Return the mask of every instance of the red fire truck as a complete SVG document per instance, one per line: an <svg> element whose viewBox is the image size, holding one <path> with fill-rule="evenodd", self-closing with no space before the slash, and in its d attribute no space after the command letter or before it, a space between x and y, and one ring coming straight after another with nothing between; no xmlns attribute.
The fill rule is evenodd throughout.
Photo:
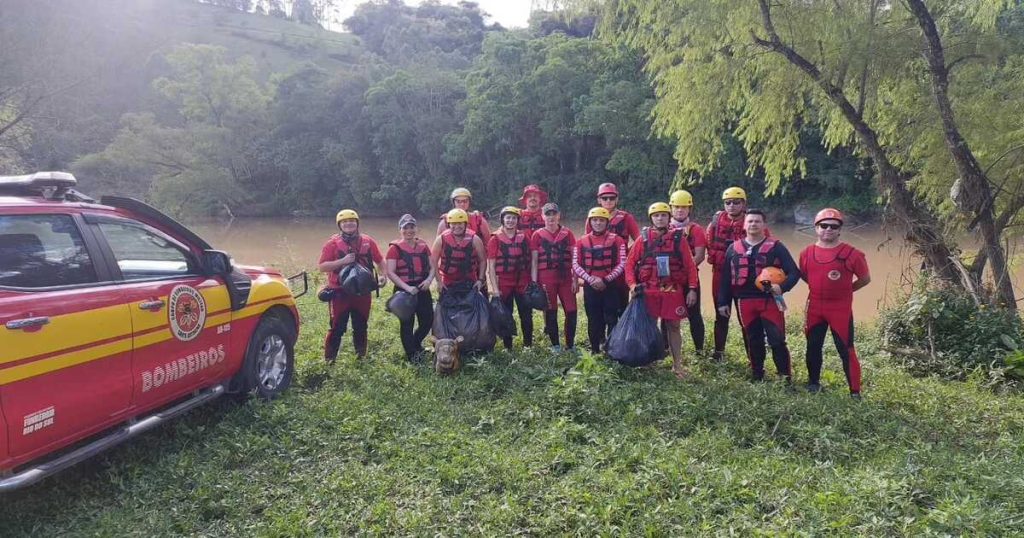
<svg viewBox="0 0 1024 538"><path fill-rule="evenodd" d="M0 492L24 487L225 393L252 394L271 399L289 387L294 373L294 345L300 326L294 298L307 290L305 272L289 278L272 269L234 265L228 255L215 249L181 224L141 202L113 195L96 201L74 190L75 177L62 172L43 172L21 176L0 176Z"/></svg>

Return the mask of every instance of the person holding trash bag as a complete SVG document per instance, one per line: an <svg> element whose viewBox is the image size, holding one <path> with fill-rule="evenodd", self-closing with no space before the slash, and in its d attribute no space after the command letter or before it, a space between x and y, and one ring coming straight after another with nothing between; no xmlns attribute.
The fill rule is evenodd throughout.
<svg viewBox="0 0 1024 538"><path fill-rule="evenodd" d="M830 329L843 367L851 396L860 398L861 378L860 365L854 345L854 331L852 306L854 292L866 286L871 280L865 254L847 243L839 241L844 220L841 212L832 208L825 208L818 212L814 220L817 241L803 250L798 258L801 277L807 282L809 290L806 313L805 334L807 339L806 364L808 371L808 390L815 393L821 391L820 376L823 362L822 353L826 332Z"/></svg>
<svg viewBox="0 0 1024 538"><path fill-rule="evenodd" d="M643 229L638 240L630 250L626 263L626 280L635 295L641 290L650 316L664 321L668 328L669 349L673 358L673 371L680 380L687 374L682 359L681 346L680 321L686 318L688 308L696 304L698 280L696 266L682 230L670 227L671 213L669 205L663 202L657 202L650 205L648 210L651 226Z"/></svg>
<svg viewBox="0 0 1024 538"><path fill-rule="evenodd" d="M487 264L488 288L492 297L498 297L510 314L514 303L519 315L523 336L523 346L532 347L533 327L532 309L525 304L524 293L530 278L531 255L528 231L519 230L521 209L511 206L505 206L499 214L501 226L489 239L487 246ZM512 336L509 334L501 338L506 349L512 350Z"/></svg>
<svg viewBox="0 0 1024 538"><path fill-rule="evenodd" d="M432 247L431 259L440 276L439 285L441 291L457 283L468 282L478 291L483 287L486 275L486 250L481 238L468 229L469 215L462 209L456 208L449 211L446 217L446 221L449 228L438 235Z"/></svg>
<svg viewBox="0 0 1024 538"><path fill-rule="evenodd" d="M450 195L451 202L454 209L460 209L467 214L467 229L475 234L483 240L490 237L491 232L486 217L479 211L471 210L472 196L471 192L462 186L454 189ZM435 235L440 236L445 231L449 229L448 212L441 215Z"/></svg>
<svg viewBox="0 0 1024 538"><path fill-rule="evenodd" d="M554 203L548 203L543 206L542 210L546 227L537 230L531 237L532 262L531 271L531 280L540 284L545 289L548 299L547 309L544 313L545 331L552 344L551 351L557 353L564 349L559 344L559 335L557 319L557 309L560 300L565 316L565 350L573 350L577 325L577 305L576 301L577 281L572 272L572 254L576 241L572 232L566 227L560 224L560 213L558 205Z"/></svg>
<svg viewBox="0 0 1024 538"><path fill-rule="evenodd" d="M544 225L541 207L548 202L548 194L535 184L531 184L524 187L522 195L519 200L519 204L522 209L518 221L518 229L529 234L543 227Z"/></svg>
<svg viewBox="0 0 1024 538"><path fill-rule="evenodd" d="M792 374L790 354L785 338L785 303L781 295L793 288L800 279L800 272L788 250L781 242L765 236L766 225L764 212L751 208L746 213L744 220L745 238L734 241L726 252L725 262L728 272L720 283L716 305L719 316L728 320L733 299L737 300L737 306L753 380L761 382L764 378L764 364L766 356L766 338L771 350L778 374L790 383Z"/></svg>
<svg viewBox="0 0 1024 538"><path fill-rule="evenodd" d="M687 190L677 190L671 194L669 203L672 213L671 227L682 230L693 255L694 263L698 270L705 258L707 247L707 241L704 228L691 220L691 212L693 208L693 197ZM700 298L701 294L699 284L696 289L697 295L697 302L686 310L689 329L695 349L698 353L704 350L705 332L705 326L701 311Z"/></svg>
<svg viewBox="0 0 1024 538"><path fill-rule="evenodd" d="M574 274L584 282L583 293L588 325L588 335L592 353L600 353L607 334L611 332L625 305L622 301L622 294L616 289L611 288L624 273L626 256L626 245L623 239L608 231L609 211L601 207L596 207L589 210L587 218L589 226L593 231L578 240L574 248L572 265Z"/></svg>
<svg viewBox="0 0 1024 538"><path fill-rule="evenodd" d="M383 266L383 258L376 242L370 237L359 232L359 216L355 210L343 209L336 214L336 222L340 232L329 239L322 249L318 269L328 275L328 288L334 290L333 296L330 300L330 327L324 343L324 358L330 364L336 360L350 316L352 321L353 343L356 355L361 358L366 357L368 341L368 322L371 304L370 288L353 293L344 286L342 272L362 272L365 276L376 265L378 276L375 283L378 287L383 285L386 272Z"/></svg>
<svg viewBox="0 0 1024 538"><path fill-rule="evenodd" d="M412 308L410 312L400 312L393 308L388 309L400 318L400 338L407 360L415 361L423 353L422 341L430 332L433 320L433 302L430 290L430 286L434 279L436 269L431 259L431 250L428 244L417 236L417 220L408 213L399 218L400 239L392 241L385 256L387 276L395 285L393 301L401 299L401 294L407 294L412 297Z"/></svg>

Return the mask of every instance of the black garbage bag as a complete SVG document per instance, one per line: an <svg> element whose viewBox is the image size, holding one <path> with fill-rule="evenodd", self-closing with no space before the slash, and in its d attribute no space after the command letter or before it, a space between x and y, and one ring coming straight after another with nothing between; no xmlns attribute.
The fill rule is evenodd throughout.
<svg viewBox="0 0 1024 538"><path fill-rule="evenodd" d="M339 278L343 290L350 295L359 296L366 296L378 289L377 282L370 270L358 263L353 263L342 269Z"/></svg>
<svg viewBox="0 0 1024 538"><path fill-rule="evenodd" d="M489 303L490 313L489 311L491 327L498 338L509 338L516 335L516 326L510 309L503 303L499 297L492 297Z"/></svg>
<svg viewBox="0 0 1024 538"><path fill-rule="evenodd" d="M535 282L530 282L524 290L524 295L525 303L531 308L537 310L548 310L548 299L547 294L541 285Z"/></svg>
<svg viewBox="0 0 1024 538"><path fill-rule="evenodd" d="M472 282L463 282L446 288L441 294L436 304L432 333L437 338L447 338L454 339L460 336L464 339L459 345L459 349L464 352L479 351L488 352L493 350L497 338L490 324L490 312L487 300L481 293L474 288Z"/></svg>
<svg viewBox="0 0 1024 538"><path fill-rule="evenodd" d="M618 320L609 337L606 346L608 356L619 363L629 366L644 366L665 357L664 340L655 320L649 315L642 295L638 295L630 301L622 315Z"/></svg>
<svg viewBox="0 0 1024 538"><path fill-rule="evenodd" d="M325 286L318 291L317 296L318 300L324 302L328 302L332 301L336 294L337 290L338 289Z"/></svg>
<svg viewBox="0 0 1024 538"><path fill-rule="evenodd" d="M411 321L414 317L418 300L416 296L405 291L398 291L390 297L386 303L386 310L395 315L399 320L406 321Z"/></svg>

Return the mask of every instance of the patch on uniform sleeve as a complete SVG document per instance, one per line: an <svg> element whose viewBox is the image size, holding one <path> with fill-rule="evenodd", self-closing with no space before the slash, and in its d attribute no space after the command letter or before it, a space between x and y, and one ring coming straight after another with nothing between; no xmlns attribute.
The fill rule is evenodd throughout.
<svg viewBox="0 0 1024 538"><path fill-rule="evenodd" d="M179 285L172 289L169 296L168 316L172 334L180 341L190 341L198 337L204 327L207 310L204 299L197 289L184 285Z"/></svg>

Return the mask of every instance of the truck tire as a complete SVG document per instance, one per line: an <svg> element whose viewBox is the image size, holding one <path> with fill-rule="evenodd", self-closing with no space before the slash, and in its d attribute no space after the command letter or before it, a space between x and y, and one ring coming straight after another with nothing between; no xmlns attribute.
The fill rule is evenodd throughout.
<svg viewBox="0 0 1024 538"><path fill-rule="evenodd" d="M278 316L266 315L260 322L253 334L248 345L240 374L241 384L240 394L245 395L253 394L264 400L274 399L286 390L291 384L294 374L294 350L295 338L293 328Z"/></svg>

